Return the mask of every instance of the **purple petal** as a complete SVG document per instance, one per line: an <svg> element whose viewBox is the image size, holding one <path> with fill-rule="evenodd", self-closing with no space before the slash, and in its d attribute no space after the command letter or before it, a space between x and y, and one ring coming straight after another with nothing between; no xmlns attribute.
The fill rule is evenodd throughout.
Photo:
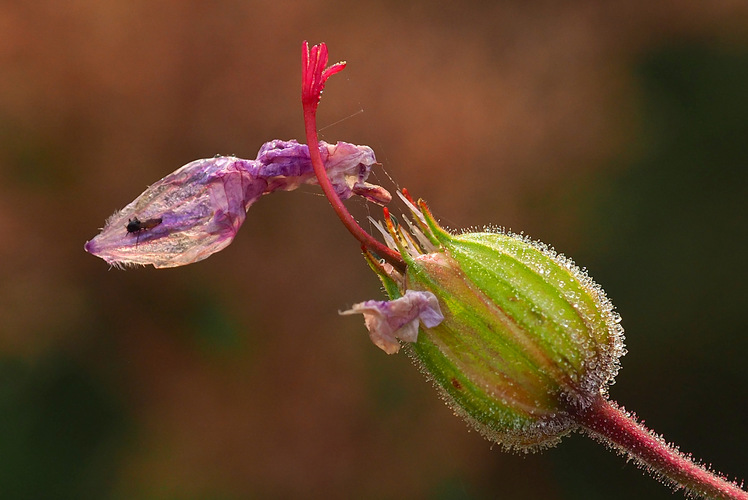
<svg viewBox="0 0 748 500"><path fill-rule="evenodd" d="M153 264L157 268L178 266L197 262L229 245L246 217L246 211L261 196L277 190L292 190L304 183L312 184L316 182L307 146L296 141L274 140L263 145L254 161L222 156L191 162L152 185L124 209L110 217L101 233L84 245L85 250L116 266ZM370 147L339 142L334 146L320 141L319 148L335 190L345 199L356 193L379 204L390 200L390 194L382 188L365 182L376 160Z"/></svg>
<svg viewBox="0 0 748 500"><path fill-rule="evenodd" d="M323 142L319 142L320 153L328 175L337 194L344 200L350 198L354 193L380 204L387 204L391 199L391 195L383 188L366 182L372 167L377 161L371 148L342 142L333 145ZM257 160L260 166L258 177L268 180L268 191L283 190L292 190L303 184L317 184L307 145L301 144L294 140L288 141L275 140L264 144L258 153Z"/></svg>
<svg viewBox="0 0 748 500"><path fill-rule="evenodd" d="M152 185L130 204L110 217L101 233L85 244L85 250L118 267L133 264L152 264L158 268L179 266L199 261L224 248L231 242L246 216L246 209L264 193L267 183L253 176L254 162L233 157L218 157L193 161ZM128 230L128 223L136 218L140 221L162 220L153 227L132 232Z"/></svg>
<svg viewBox="0 0 748 500"><path fill-rule="evenodd" d="M378 301L372 300L353 305L351 309L340 313L346 315L359 313L364 315L366 326L373 343L389 354L397 353L401 347L396 338L409 342L417 342L419 320L428 328L435 327L443 321L444 317L441 312L437 297L432 293L407 290L402 297L389 301Z"/></svg>

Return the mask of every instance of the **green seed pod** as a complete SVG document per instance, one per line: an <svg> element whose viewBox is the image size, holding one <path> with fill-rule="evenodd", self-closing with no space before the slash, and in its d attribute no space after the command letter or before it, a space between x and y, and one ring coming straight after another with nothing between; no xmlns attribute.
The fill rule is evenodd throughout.
<svg viewBox="0 0 748 500"><path fill-rule="evenodd" d="M619 368L619 357L625 353L620 319L601 288L568 259L544 245L520 236L494 231L453 235L439 227L422 201L419 209L409 203L418 224L407 222L415 238L388 220L389 242L398 248L407 266L403 274L367 255L369 263L381 278L393 303L417 292L436 296L443 319L434 327L421 317L421 327L416 341L406 344L414 361L433 382L451 408L488 439L513 449L529 450L551 446L577 427L574 416L607 390ZM370 318L374 301L355 306L351 312L364 312L373 341L379 334ZM399 324L409 320L417 321L414 316L394 318L389 308L379 307L375 313Z"/></svg>

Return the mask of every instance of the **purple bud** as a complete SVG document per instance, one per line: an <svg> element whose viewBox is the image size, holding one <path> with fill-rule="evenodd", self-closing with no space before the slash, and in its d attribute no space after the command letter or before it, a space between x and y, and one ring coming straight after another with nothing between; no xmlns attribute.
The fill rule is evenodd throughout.
<svg viewBox="0 0 748 500"><path fill-rule="evenodd" d="M400 348L397 338L407 342L417 342L419 319L427 329L435 327L444 320L437 298L433 293L407 290L403 296L389 301L381 301L371 300L353 305L351 309L340 313L346 315L359 313L363 314L370 337L373 343L389 354L397 353Z"/></svg>

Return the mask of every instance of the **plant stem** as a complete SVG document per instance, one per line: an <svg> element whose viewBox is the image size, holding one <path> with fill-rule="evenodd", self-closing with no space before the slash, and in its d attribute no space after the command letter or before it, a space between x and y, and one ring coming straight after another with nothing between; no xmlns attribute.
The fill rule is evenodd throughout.
<svg viewBox="0 0 748 500"><path fill-rule="evenodd" d="M748 492L716 473L695 462L641 424L621 407L601 396L594 404L577 414L578 421L592 438L609 445L626 454L658 476L664 479L676 488L683 488L689 493L694 493L708 498L748 500Z"/></svg>
<svg viewBox="0 0 748 500"><path fill-rule="evenodd" d="M325 43L312 47L311 55L306 41L302 48L302 100L306 137L313 169L323 192L344 225L349 231L363 246L386 260L400 270L404 270L404 262L399 254L374 238L361 228L347 209L335 191L327 175L320 155L316 121L316 111L326 79L333 74L343 69L345 63L339 63L326 69L327 61L327 51Z"/></svg>

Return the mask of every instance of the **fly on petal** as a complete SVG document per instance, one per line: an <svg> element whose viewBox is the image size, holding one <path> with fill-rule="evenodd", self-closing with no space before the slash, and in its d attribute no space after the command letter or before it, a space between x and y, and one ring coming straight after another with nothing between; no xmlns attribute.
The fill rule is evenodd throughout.
<svg viewBox="0 0 748 500"><path fill-rule="evenodd" d="M226 247L231 242L246 216L246 209L263 194L267 186L266 180L256 178L256 162L232 157L220 156L213 158L193 161L152 185L125 208L110 217L101 233L85 244L85 250L116 266L153 264L157 268L173 267L197 262ZM142 221L157 221L161 221L144 226Z"/></svg>

